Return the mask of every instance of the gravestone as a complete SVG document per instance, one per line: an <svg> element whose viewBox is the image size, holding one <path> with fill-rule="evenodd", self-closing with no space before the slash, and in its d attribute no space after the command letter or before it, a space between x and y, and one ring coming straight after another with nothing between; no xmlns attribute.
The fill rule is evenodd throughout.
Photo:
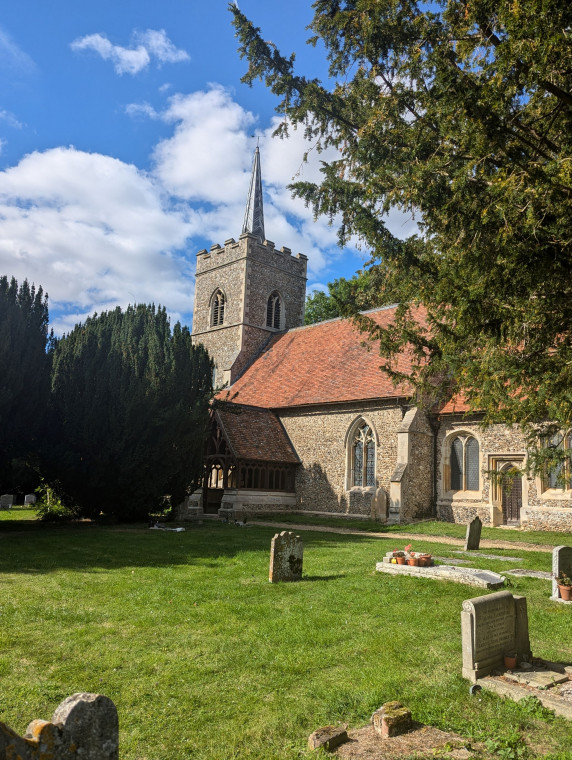
<svg viewBox="0 0 572 760"><path fill-rule="evenodd" d="M552 599L558 601L562 601L556 578L560 573L564 573L568 576L572 578L572 547L566 546L558 546L553 549L552 562Z"/></svg>
<svg viewBox="0 0 572 760"><path fill-rule="evenodd" d="M36 503L36 498L35 494L26 494L25 497L24 501L24 505L35 505Z"/></svg>
<svg viewBox="0 0 572 760"><path fill-rule="evenodd" d="M58 706L51 721L35 720L28 725L26 735L22 737L4 724L0 722L0 758L18 758L22 760L40 760L45 757L54 760L71 760L76 757L85 760L119 760L118 743L119 736L117 711L113 702L108 698L99 694L77 693L66 699Z"/></svg>
<svg viewBox="0 0 572 760"><path fill-rule="evenodd" d="M13 494L4 494L0 496L0 509L8 509L12 508L13 504L14 498Z"/></svg>
<svg viewBox="0 0 572 760"><path fill-rule="evenodd" d="M468 524L464 549L465 551L474 550L478 550L479 548L482 526L482 522L478 516L477 516Z"/></svg>
<svg viewBox="0 0 572 760"><path fill-rule="evenodd" d="M464 601L461 615L463 664L462 675L474 683L480 678L485 676L497 669L504 669L503 662L504 655L508 653L516 653L519 661L530 661L532 655L530 649L526 597L514 596L509 591L501 591L489 595L475 598Z"/></svg>
<svg viewBox="0 0 572 760"><path fill-rule="evenodd" d="M387 521L388 511L388 501L386 491L382 488L378 488L371 500L371 519L383 522Z"/></svg>
<svg viewBox="0 0 572 760"><path fill-rule="evenodd" d="M300 537L291 532L285 531L274 535L271 545L269 580L272 583L288 581L299 581L302 577L303 553L303 544Z"/></svg>

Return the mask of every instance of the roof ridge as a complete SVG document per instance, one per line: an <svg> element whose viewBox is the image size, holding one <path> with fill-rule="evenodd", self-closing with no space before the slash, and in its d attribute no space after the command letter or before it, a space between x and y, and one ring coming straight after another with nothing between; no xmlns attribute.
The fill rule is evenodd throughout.
<svg viewBox="0 0 572 760"><path fill-rule="evenodd" d="M313 328L326 324L351 319L348 317L340 316L307 325L303 325L291 328L279 334L282 335L297 331ZM370 309L357 312L361 315L365 315L386 310L398 308L399 304L397 303L392 304L380 307L375 307Z"/></svg>

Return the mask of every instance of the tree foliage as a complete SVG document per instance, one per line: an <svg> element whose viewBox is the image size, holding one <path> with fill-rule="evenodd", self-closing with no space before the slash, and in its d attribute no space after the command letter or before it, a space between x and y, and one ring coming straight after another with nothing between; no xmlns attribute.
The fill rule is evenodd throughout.
<svg viewBox="0 0 572 760"><path fill-rule="evenodd" d="M12 480L22 468L21 464L14 468L10 465L13 458L30 456L37 446L37 439L47 406L49 391L49 369L48 298L40 286L37 290L25 280L20 286L14 278L2 276L0 280L0 431L0 475L6 488L16 489L20 485Z"/></svg>
<svg viewBox="0 0 572 760"><path fill-rule="evenodd" d="M315 290L307 296L305 308L305 324L307 325L355 313L356 310L366 310L385 305L382 297L371 287L369 271L361 271L349 279L342 277L328 283L328 292Z"/></svg>
<svg viewBox="0 0 572 760"><path fill-rule="evenodd" d="M338 158L323 165L321 183L297 182L292 191L312 206L316 214L341 215L340 243L356 234L371 251L370 284L376 295L401 302L397 327L384 335L364 320L359 323L380 339L388 371L392 372L392 359L409 341L419 359L413 377L422 390L438 378L455 381L473 408L485 412L485 422L505 421L531 425L549 417L567 428L572 421L572 5L568 0L437 0L431 4L411 0L315 0L311 42L325 47L331 79L324 83L295 72L293 55L285 58L235 6L231 6L242 55L248 59L247 83L261 78L281 100L276 110L285 117L278 133L285 134L292 125L303 127L319 148L335 147ZM415 215L421 232L405 241L396 240L384 226L383 213L395 207ZM412 318L412 307L421 303L427 310L429 331L422 330Z"/></svg>
<svg viewBox="0 0 572 760"><path fill-rule="evenodd" d="M53 354L52 389L53 414L52 451L48 457L51 483L57 482L57 492L79 506L83 516L93 517L102 512L125 519L143 518L159 506L163 497L170 494L174 503L180 502L188 488L195 484L202 470L203 439L211 391L212 363L203 347L193 347L188 329L177 323L172 331L164 308L139 305L95 315L58 341Z"/></svg>

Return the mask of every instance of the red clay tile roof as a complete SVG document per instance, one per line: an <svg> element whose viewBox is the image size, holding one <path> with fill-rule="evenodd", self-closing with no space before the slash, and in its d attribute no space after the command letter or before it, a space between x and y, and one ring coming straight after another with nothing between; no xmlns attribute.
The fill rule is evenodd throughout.
<svg viewBox="0 0 572 760"><path fill-rule="evenodd" d="M408 382L395 387L386 374L379 369L382 362L375 343L370 343L370 351L363 344L366 337L347 319L338 319L292 330L274 336L264 351L230 388L230 395L236 402L274 409L304 405L360 400L411 396L412 389ZM367 315L384 327L391 325L396 306L370 311ZM395 367L406 374L411 369L411 357L405 352L396 359ZM423 321L424 313L419 309L419 320Z"/></svg>
<svg viewBox="0 0 572 760"><path fill-rule="evenodd" d="M458 393L451 397L439 410L439 414L448 414L463 413L470 411L470 407L463 394L464 393Z"/></svg>
<svg viewBox="0 0 572 760"><path fill-rule="evenodd" d="M282 425L276 416L270 410L238 404L222 404L217 405L215 412L216 416L234 456L239 459L298 464L300 461Z"/></svg>

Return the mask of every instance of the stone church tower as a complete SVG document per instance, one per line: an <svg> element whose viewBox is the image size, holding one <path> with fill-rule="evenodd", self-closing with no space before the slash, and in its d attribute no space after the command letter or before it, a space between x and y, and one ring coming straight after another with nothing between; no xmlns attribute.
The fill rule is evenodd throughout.
<svg viewBox="0 0 572 760"><path fill-rule="evenodd" d="M306 288L307 257L299 253L293 257L289 248L276 249L274 243L265 239L260 158L258 146L254 155L251 180L242 233L237 241L232 238L226 240L222 248L218 243L197 253L197 264L192 336L195 344L203 344L215 362L215 386L220 387L232 384L261 350L274 333L303 325Z"/></svg>

